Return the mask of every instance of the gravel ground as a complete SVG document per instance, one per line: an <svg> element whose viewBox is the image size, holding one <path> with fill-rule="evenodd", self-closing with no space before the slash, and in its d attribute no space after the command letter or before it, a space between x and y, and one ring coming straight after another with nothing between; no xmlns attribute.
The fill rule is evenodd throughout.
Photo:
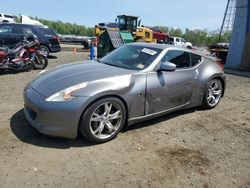
<svg viewBox="0 0 250 188"><path fill-rule="evenodd" d="M120 133L117 138L107 143L99 145L90 145L80 134L76 140L70 140L50 137L42 135L29 125L24 116L22 93L24 86L40 72L34 70L15 74L8 74L0 75L0 86L1 90L0 99L0 187L112 187L202 187L206 188L213 187L222 188L239 187L243 188L250 187L250 78L227 75L228 84L225 96L217 107L211 110L204 110L197 108L177 112L149 121L138 124L128 128ZM62 64L82 60L87 57L86 53L61 52L50 58L48 69Z"/></svg>

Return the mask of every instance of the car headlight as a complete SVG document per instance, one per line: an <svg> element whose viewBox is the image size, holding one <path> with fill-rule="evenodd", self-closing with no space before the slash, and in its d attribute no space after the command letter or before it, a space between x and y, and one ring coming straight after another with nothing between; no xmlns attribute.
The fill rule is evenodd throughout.
<svg viewBox="0 0 250 188"><path fill-rule="evenodd" d="M58 92L52 95L45 99L45 101L52 102L60 102L69 101L73 99L74 97L75 99L74 93L81 89L86 87L88 84L88 82L83 82L85 83L82 83L69 87Z"/></svg>

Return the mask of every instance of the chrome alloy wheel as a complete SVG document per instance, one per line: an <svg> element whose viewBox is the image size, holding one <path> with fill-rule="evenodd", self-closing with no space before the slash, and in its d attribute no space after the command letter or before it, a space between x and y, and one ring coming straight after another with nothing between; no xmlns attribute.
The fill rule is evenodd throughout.
<svg viewBox="0 0 250 188"><path fill-rule="evenodd" d="M222 85L220 81L216 79L212 81L209 86L207 96L207 103L211 106L216 106L219 101L221 97L222 91Z"/></svg>
<svg viewBox="0 0 250 188"><path fill-rule="evenodd" d="M121 125L123 117L122 111L119 106L111 102L105 102L97 107L92 114L89 122L90 124L90 130L93 136L100 139L106 139L110 137L118 131Z"/></svg>

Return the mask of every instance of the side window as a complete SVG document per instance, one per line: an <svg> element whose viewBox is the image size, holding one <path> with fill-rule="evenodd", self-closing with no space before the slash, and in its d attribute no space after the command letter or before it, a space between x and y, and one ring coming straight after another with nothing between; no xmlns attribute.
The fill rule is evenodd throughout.
<svg viewBox="0 0 250 188"><path fill-rule="evenodd" d="M187 43L186 42L184 39L181 39L181 42Z"/></svg>
<svg viewBox="0 0 250 188"><path fill-rule="evenodd" d="M133 22L133 26L136 27L137 27L137 20L134 20Z"/></svg>
<svg viewBox="0 0 250 188"><path fill-rule="evenodd" d="M26 27L22 27L21 29L21 33L27 35L32 35L33 33L31 29Z"/></svg>
<svg viewBox="0 0 250 188"><path fill-rule="evenodd" d="M9 18L14 19L14 17L10 15L4 15L5 18Z"/></svg>
<svg viewBox="0 0 250 188"><path fill-rule="evenodd" d="M13 33L13 25L1 25L0 28L0 33Z"/></svg>
<svg viewBox="0 0 250 188"><path fill-rule="evenodd" d="M176 42L180 42L179 38L176 38Z"/></svg>
<svg viewBox="0 0 250 188"><path fill-rule="evenodd" d="M146 38L150 38L150 33L149 32L145 32L145 36Z"/></svg>
<svg viewBox="0 0 250 188"><path fill-rule="evenodd" d="M194 66L198 64L202 61L202 57L199 55L191 53L191 66Z"/></svg>
<svg viewBox="0 0 250 188"><path fill-rule="evenodd" d="M163 62L167 61L175 64L177 68L181 68L190 67L190 53L184 51L178 50L169 50L162 59L161 62Z"/></svg>
<svg viewBox="0 0 250 188"><path fill-rule="evenodd" d="M120 24L118 25L124 26L125 24L125 20L122 18L120 18L118 22Z"/></svg>

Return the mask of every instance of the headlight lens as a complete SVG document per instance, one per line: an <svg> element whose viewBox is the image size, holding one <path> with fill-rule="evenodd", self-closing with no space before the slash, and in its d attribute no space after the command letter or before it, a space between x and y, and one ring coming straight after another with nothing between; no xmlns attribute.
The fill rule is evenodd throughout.
<svg viewBox="0 0 250 188"><path fill-rule="evenodd" d="M88 82L83 82L85 83L81 83L70 87L60 91L52 95L45 99L45 101L52 102L60 102L69 101L73 99L74 97L75 99L74 93L79 90L86 87L88 84Z"/></svg>

